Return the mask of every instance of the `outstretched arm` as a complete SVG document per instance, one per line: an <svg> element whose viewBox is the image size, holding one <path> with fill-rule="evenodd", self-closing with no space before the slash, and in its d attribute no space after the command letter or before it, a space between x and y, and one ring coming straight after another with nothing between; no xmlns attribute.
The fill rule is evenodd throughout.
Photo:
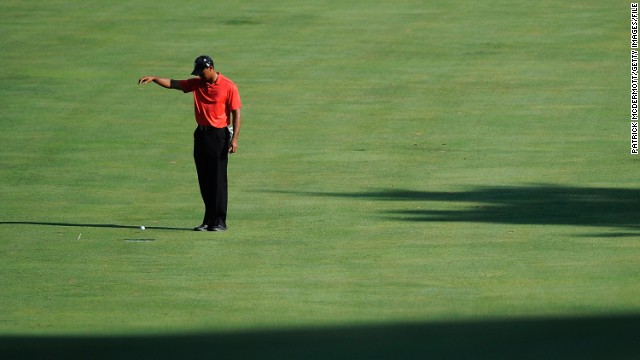
<svg viewBox="0 0 640 360"><path fill-rule="evenodd" d="M138 84L145 84L153 82L165 88L170 89L182 90L182 89L178 80L171 79L154 76L144 76L138 80Z"/></svg>

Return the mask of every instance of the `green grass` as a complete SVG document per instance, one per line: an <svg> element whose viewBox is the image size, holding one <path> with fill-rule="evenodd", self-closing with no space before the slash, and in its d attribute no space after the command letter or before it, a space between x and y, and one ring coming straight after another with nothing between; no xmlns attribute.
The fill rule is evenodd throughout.
<svg viewBox="0 0 640 360"><path fill-rule="evenodd" d="M0 4L1 58L0 131L0 335L77 334L118 335L475 320L636 314L640 311L638 159L628 154L628 3L615 6L594 0L576 2L448 1L224 1L215 3L199 1L41 1L9 1ZM193 58L204 53L214 56L218 70L237 81L243 101L243 127L239 151L230 162L229 232L218 234L188 232L200 220L202 210L191 154L193 123L191 96L135 83L141 75L188 78Z"/></svg>

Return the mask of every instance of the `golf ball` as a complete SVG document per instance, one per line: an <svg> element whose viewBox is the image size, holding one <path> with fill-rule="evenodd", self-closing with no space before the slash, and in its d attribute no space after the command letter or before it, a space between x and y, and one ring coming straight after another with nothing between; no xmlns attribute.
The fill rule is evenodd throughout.
<svg viewBox="0 0 640 360"><path fill-rule="evenodd" d="M140 226L141 231L142 230L145 230L145 226Z"/></svg>

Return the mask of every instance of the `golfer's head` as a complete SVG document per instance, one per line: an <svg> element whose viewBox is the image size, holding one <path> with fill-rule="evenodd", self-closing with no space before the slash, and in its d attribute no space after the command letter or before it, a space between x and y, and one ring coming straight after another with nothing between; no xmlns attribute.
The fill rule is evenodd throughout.
<svg viewBox="0 0 640 360"><path fill-rule="evenodd" d="M214 69L214 64L213 60L210 56L204 55L197 57L194 62L194 69L191 74L196 76L203 77L203 73L205 73L205 70L210 69Z"/></svg>

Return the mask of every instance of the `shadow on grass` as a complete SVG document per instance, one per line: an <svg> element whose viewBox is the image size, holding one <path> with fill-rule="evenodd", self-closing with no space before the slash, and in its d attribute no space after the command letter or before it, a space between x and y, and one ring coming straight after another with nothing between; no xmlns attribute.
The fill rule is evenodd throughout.
<svg viewBox="0 0 640 360"><path fill-rule="evenodd" d="M304 195L345 197L370 200L391 201L398 201L407 203L406 209L386 211L394 220L425 222L467 222L545 225L566 225L600 227L613 227L621 229L627 232L612 234L603 234L603 236L637 236L640 229L640 190L634 189L599 188L574 187L550 185L536 185L534 186L500 187L481 187L465 191L453 192L434 192L391 189L387 190L352 193L304 193ZM432 207L435 202L460 203L459 207L451 210L437 210Z"/></svg>
<svg viewBox="0 0 640 360"><path fill-rule="evenodd" d="M413 324L405 324L285 330L156 336L62 336L58 337L24 336L0 336L0 355L6 359L181 359L201 358L238 359L421 359L433 358L454 359L604 359L638 358L640 351L637 329L640 319L638 315L606 317L504 320Z"/></svg>
<svg viewBox="0 0 640 360"><path fill-rule="evenodd" d="M87 224L73 223L51 222L22 221L0 221L0 225L30 225L43 226L66 227L96 228L104 228L127 229L139 229L140 226L127 225L109 224ZM193 229L183 228L164 227L156 226L145 226L146 229L153 230L185 231L190 231Z"/></svg>

